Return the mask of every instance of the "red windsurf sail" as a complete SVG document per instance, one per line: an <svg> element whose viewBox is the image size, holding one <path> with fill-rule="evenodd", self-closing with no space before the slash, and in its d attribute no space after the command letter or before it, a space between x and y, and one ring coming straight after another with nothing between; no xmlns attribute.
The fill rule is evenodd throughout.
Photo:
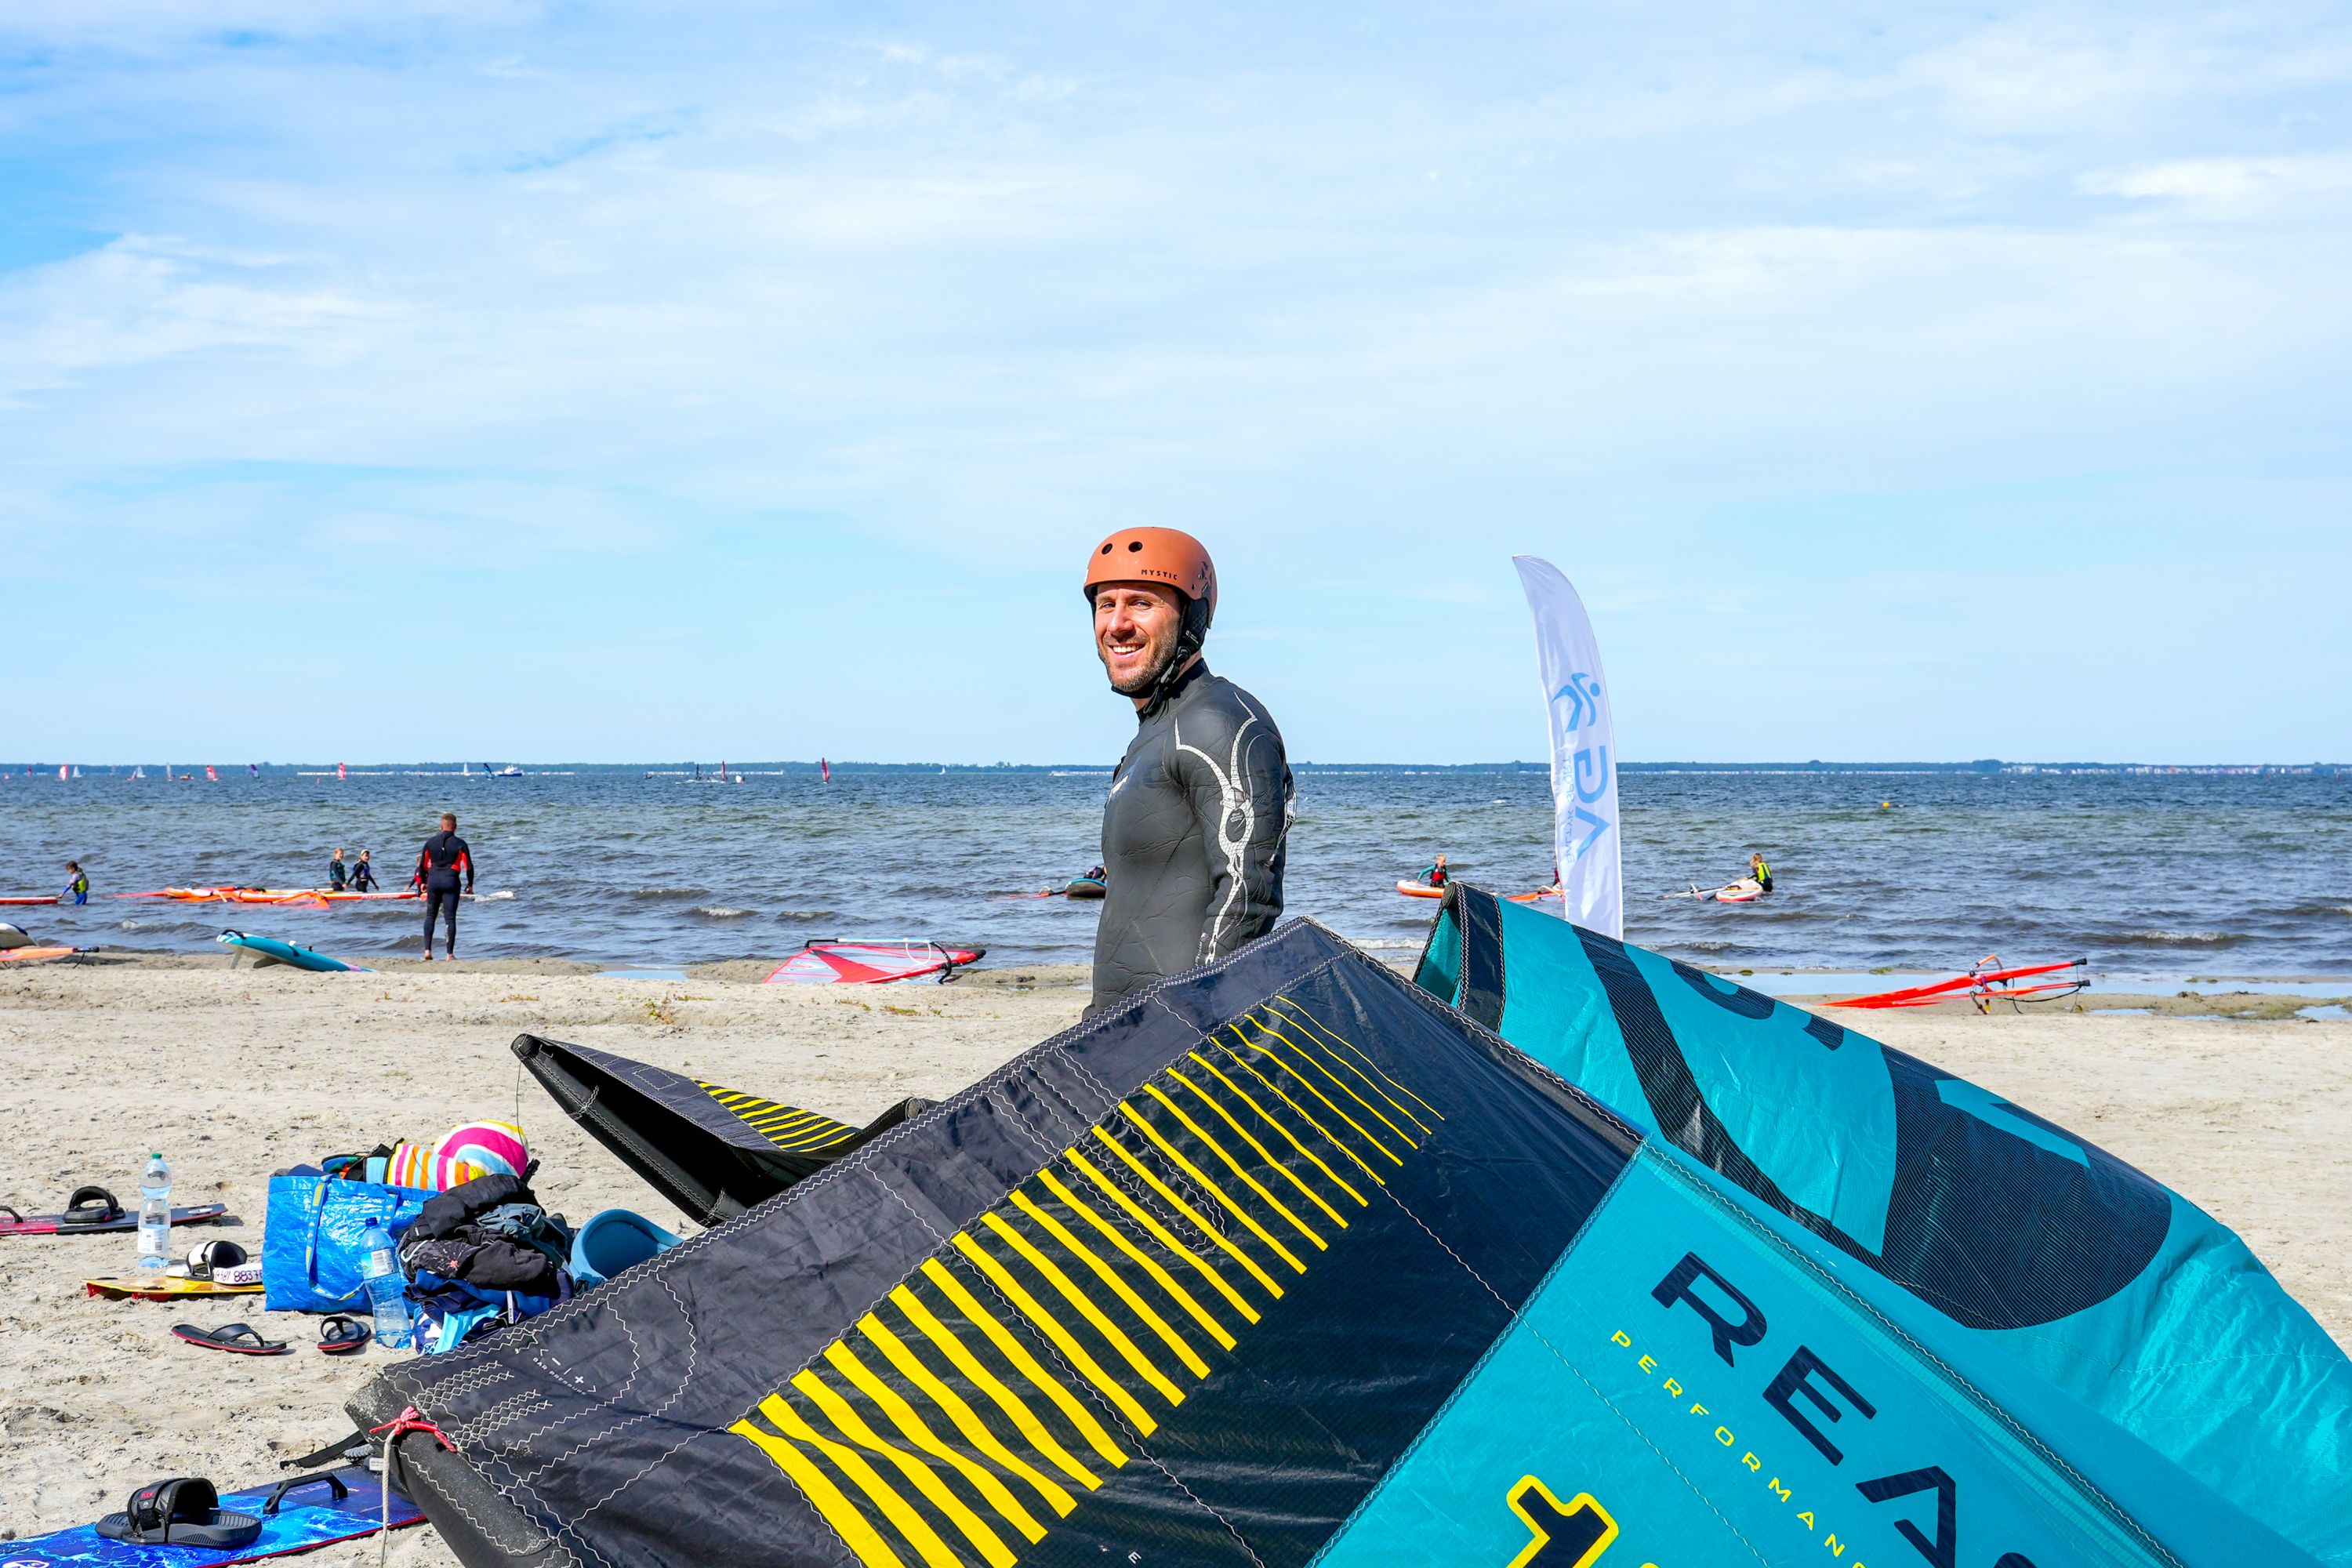
<svg viewBox="0 0 2352 1568"><path fill-rule="evenodd" d="M1931 1005L1947 1000L1970 1000L1981 1013L1996 1001L2053 1000L2082 991L2088 984L2087 975L2022 984L2019 982L2086 968L2087 958L2032 965L2002 967L1996 954L1988 956L1967 973L1945 981L1834 1002L1834 1006L1884 1009Z"/></svg>
<svg viewBox="0 0 2352 1568"><path fill-rule="evenodd" d="M954 948L927 941L856 942L820 940L808 942L803 951L782 963L766 978L765 984L871 984L909 979L937 973L943 984L960 968L977 962L986 950Z"/></svg>

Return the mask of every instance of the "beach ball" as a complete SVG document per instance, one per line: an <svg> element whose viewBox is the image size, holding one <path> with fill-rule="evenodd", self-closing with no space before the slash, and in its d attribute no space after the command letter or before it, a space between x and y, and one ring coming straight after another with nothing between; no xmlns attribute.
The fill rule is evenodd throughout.
<svg viewBox="0 0 2352 1568"><path fill-rule="evenodd" d="M457 1125L445 1135L434 1152L433 1186L446 1190L479 1176L490 1174L520 1175L530 1163L521 1127L510 1121L485 1121Z"/></svg>

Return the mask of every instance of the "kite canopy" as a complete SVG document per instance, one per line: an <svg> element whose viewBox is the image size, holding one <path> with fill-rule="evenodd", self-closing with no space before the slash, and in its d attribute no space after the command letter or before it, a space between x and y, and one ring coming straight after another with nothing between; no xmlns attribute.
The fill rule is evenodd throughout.
<svg viewBox="0 0 2352 1568"><path fill-rule="evenodd" d="M2178 1194L2082 1139L1983 1089L1832 1022L1678 963L1462 887L1442 906L1417 981L1801 1229L1824 1263L1855 1259L1901 1291L1874 1290L1888 1315L1940 1354L2000 1350L2153 1447L2267 1523L2327 1561L2352 1561L2352 1363L2232 1233Z"/></svg>
<svg viewBox="0 0 2352 1568"><path fill-rule="evenodd" d="M918 1097L903 1100L861 1130L813 1112L596 1050L525 1034L511 1043L514 1053L568 1115L698 1224L709 1226L730 1220L846 1154L932 1103Z"/></svg>
<svg viewBox="0 0 2352 1568"><path fill-rule="evenodd" d="M1935 1356L1889 1312L1878 1277L1319 927L1297 921L1231 956L1129 997L729 1222L475 1348L396 1365L359 1394L352 1412L373 1427L414 1406L456 1447L401 1437L404 1482L468 1564L566 1561L597 1568L1076 1564L1607 1568L1727 1563L2025 1568L2311 1561L2146 1446L2002 1355Z"/></svg>

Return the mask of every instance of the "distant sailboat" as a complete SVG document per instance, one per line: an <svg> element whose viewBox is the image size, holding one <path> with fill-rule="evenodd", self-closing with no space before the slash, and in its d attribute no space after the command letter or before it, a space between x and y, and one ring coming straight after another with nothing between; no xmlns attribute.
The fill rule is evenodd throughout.
<svg viewBox="0 0 2352 1568"><path fill-rule="evenodd" d="M61 782L69 779L69 768L68 764L58 764L58 776Z"/></svg>
<svg viewBox="0 0 2352 1568"><path fill-rule="evenodd" d="M829 763L826 759L821 756L820 761L821 781L826 784L830 783L830 773Z"/></svg>
<svg viewBox="0 0 2352 1568"><path fill-rule="evenodd" d="M208 763L204 767L207 782L218 782L218 775L215 765Z"/></svg>
<svg viewBox="0 0 2352 1568"><path fill-rule="evenodd" d="M132 780L143 780L145 776L143 771L143 765L134 765L133 773L130 775Z"/></svg>
<svg viewBox="0 0 2352 1568"><path fill-rule="evenodd" d="M340 781L346 781L348 777L347 765L340 761L337 765L337 776Z"/></svg>

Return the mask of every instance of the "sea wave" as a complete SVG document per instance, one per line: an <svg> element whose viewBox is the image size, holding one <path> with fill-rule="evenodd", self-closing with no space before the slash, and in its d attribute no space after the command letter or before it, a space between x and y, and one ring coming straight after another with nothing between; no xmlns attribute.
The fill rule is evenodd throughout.
<svg viewBox="0 0 2352 1568"><path fill-rule="evenodd" d="M696 906L690 912L710 920L724 921L749 917L756 912L751 910L716 905L710 906Z"/></svg>
<svg viewBox="0 0 2352 1568"><path fill-rule="evenodd" d="M703 888L641 888L629 889L625 896L633 900L654 902L687 901L709 897L710 890Z"/></svg>
<svg viewBox="0 0 2352 1568"><path fill-rule="evenodd" d="M2121 940L2167 945L2232 945L2246 940L2242 933L2200 931L2136 931L2123 933Z"/></svg>

